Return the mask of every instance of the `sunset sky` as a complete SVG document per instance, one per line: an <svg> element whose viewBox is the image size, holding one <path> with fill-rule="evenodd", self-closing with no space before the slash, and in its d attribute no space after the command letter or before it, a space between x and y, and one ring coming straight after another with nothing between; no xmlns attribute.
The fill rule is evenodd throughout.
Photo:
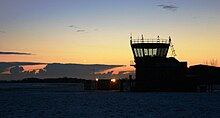
<svg viewBox="0 0 220 118"><path fill-rule="evenodd" d="M0 53L0 62L34 62L51 63L55 62L60 63L102 64L109 64L128 65L133 58L129 43L129 34L133 33L133 38L138 38L142 33L147 38L156 38L158 34L162 39L171 36L177 55L177 59L181 61L188 61L188 66L195 64L204 64L205 61L213 59L220 60L220 37L219 39L220 31L220 0L137 0L0 0ZM7 54L2 52L9 52ZM11 54L13 52L16 54Z"/></svg>

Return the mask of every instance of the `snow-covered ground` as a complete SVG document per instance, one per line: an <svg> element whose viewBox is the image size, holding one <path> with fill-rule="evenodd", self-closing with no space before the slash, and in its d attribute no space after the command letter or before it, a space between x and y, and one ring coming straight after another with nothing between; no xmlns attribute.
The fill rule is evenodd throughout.
<svg viewBox="0 0 220 118"><path fill-rule="evenodd" d="M80 92L72 91L65 89L61 90L63 91L46 90L46 88L42 89L30 89L32 88L19 89L13 88L10 84L2 86L0 83L0 118L10 117L25 117L29 118L36 117L36 118L43 117L61 117L59 118L68 117L80 117L93 118L116 117L129 117L127 118L142 117L148 118L150 117L155 118L159 117L178 118L189 118L193 117L200 118L220 117L220 93L164 93L149 92L147 93L140 92L136 93L132 92L127 92L103 91L88 91Z"/></svg>

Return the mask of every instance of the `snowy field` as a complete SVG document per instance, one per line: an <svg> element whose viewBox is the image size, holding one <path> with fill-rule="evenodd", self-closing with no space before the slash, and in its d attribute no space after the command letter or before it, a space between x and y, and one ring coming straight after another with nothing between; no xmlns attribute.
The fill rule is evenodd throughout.
<svg viewBox="0 0 220 118"><path fill-rule="evenodd" d="M61 89L60 91L55 90L44 87L40 89L27 87L22 88L20 83L19 87L14 84L10 84L6 85L4 84L0 84L0 118L15 118L19 117L34 118L44 117L51 118L57 117L62 118L64 117L77 118L81 117L90 118L126 117L131 118L139 117L148 118L158 118L162 117L167 118L210 118L220 118L220 93L154 93L156 92L148 93L121 92L111 91L73 91L65 89ZM72 89L71 87L68 89Z"/></svg>

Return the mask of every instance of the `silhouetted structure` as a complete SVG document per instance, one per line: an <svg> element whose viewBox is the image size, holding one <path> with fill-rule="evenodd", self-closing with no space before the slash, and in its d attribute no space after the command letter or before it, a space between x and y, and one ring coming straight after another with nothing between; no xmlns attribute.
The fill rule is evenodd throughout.
<svg viewBox="0 0 220 118"><path fill-rule="evenodd" d="M136 69L136 78L135 82L136 86L135 86L134 90L139 91L189 91L194 90L197 88L191 84L185 80L184 81L187 70L187 62L180 62L176 59L173 57L167 57L167 54L170 46L174 47L171 43L171 38L167 39L161 39L160 40L159 35L157 39L144 39L143 34L141 39L132 39L132 37L131 37L130 43L134 57L134 62L136 63L131 63L131 66L134 66ZM174 49L171 51L173 52L175 57L175 53Z"/></svg>
<svg viewBox="0 0 220 118"><path fill-rule="evenodd" d="M188 68L188 72L187 73L186 78L190 80L193 80L196 85L197 85L198 91L203 92L213 92L213 90L219 91L220 89L220 67L211 66L205 65L193 65Z"/></svg>
<svg viewBox="0 0 220 118"><path fill-rule="evenodd" d="M130 38L130 43L134 57L134 62L131 62L131 66L134 66L136 69L136 80L122 81L123 89L127 86L129 86L131 90L136 91L188 91L193 92L191 91L211 92L215 89L216 90L220 90L219 88L217 88L220 84L220 67L217 67L205 65L195 65L188 68L187 66L187 62L180 62L174 57L176 56L175 51L171 42L171 38L167 39L160 39L159 36L155 39L144 39L143 34L141 39L132 39L132 35ZM166 57L170 46L173 57ZM126 83L131 83L129 84Z"/></svg>

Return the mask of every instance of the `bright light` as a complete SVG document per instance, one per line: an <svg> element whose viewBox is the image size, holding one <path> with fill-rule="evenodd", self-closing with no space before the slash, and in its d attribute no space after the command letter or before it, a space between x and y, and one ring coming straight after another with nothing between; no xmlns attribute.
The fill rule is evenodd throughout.
<svg viewBox="0 0 220 118"><path fill-rule="evenodd" d="M116 79L114 78L110 80L112 81L111 82L115 83L116 81Z"/></svg>
<svg viewBox="0 0 220 118"><path fill-rule="evenodd" d="M96 79L97 83L99 80L97 77Z"/></svg>

